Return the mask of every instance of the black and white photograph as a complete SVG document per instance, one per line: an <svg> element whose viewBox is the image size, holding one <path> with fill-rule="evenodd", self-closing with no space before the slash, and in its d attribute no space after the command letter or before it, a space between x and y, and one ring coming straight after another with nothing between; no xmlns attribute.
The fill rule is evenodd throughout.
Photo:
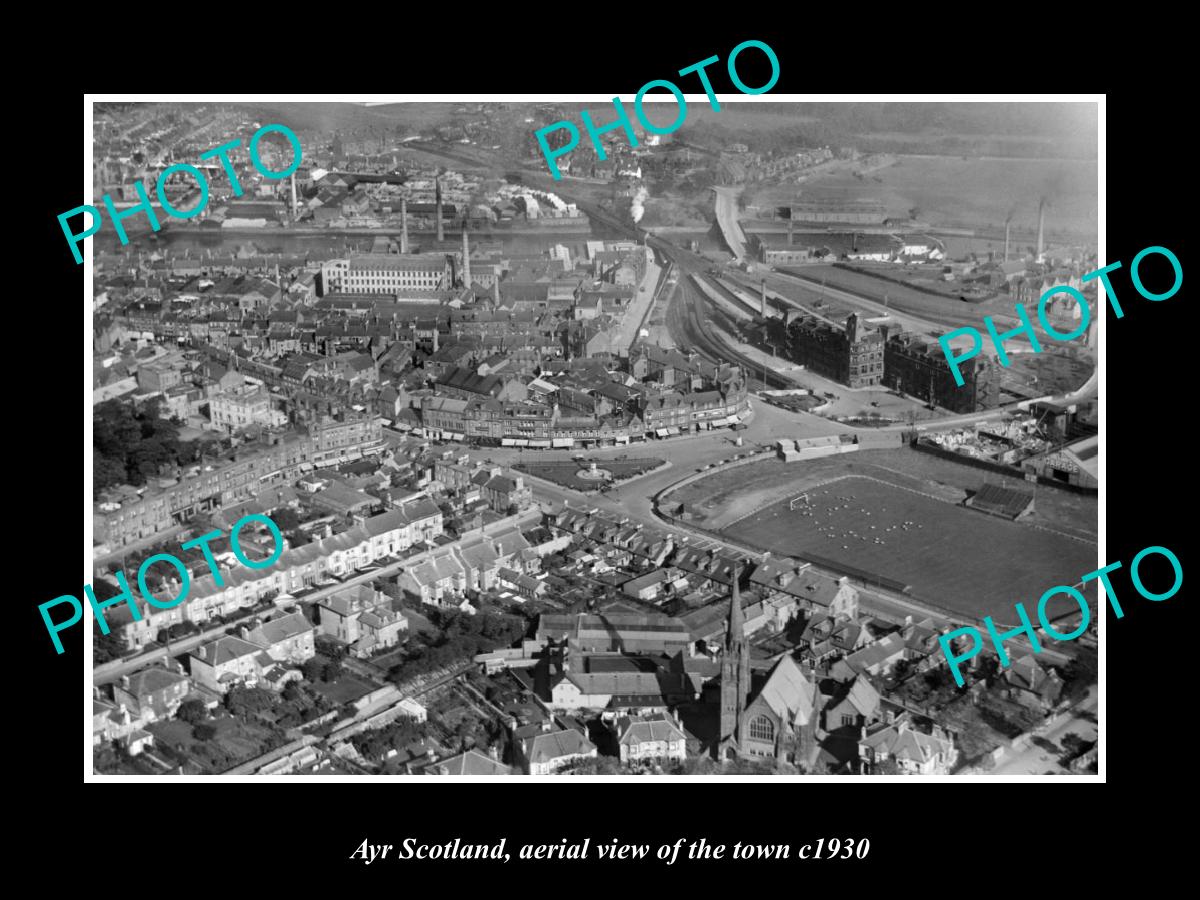
<svg viewBox="0 0 1200 900"><path fill-rule="evenodd" d="M73 596L37 598L48 648L86 644L91 741L84 779L403 778L918 780L1101 780L1099 624L1119 610L1106 586L1102 509L1104 369L1099 331L1115 287L1126 310L1172 294L1173 248L1154 246L1119 270L1105 269L1103 96L808 99L739 85L704 94L694 74L615 101L571 96L538 99L90 96L91 175L84 205L60 215L63 255L87 280L91 400L86 427L91 582ZM1172 551L1157 545L1132 564L1142 597L1171 596Z"/></svg>

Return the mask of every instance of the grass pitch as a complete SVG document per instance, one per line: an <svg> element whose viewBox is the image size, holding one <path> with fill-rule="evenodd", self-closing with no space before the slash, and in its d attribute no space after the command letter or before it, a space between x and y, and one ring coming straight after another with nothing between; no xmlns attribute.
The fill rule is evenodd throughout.
<svg viewBox="0 0 1200 900"><path fill-rule="evenodd" d="M1097 568L1095 546L1028 525L1004 521L864 476L842 476L797 494L793 493L723 529L724 534L775 553L802 556L807 552L910 584L913 596L971 617L993 616L997 623L1016 623L1013 604L1020 600L1033 617L1039 597L1052 586L1077 583L1081 575Z"/></svg>

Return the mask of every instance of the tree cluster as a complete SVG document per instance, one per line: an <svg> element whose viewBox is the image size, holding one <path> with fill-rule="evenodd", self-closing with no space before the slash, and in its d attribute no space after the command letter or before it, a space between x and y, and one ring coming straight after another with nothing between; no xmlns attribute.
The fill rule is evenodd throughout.
<svg viewBox="0 0 1200 900"><path fill-rule="evenodd" d="M413 678L469 659L478 654L511 645L524 635L526 626L523 618L483 610L473 616L456 612L435 611L430 615L431 621L439 629L440 635L426 642L416 638L410 639L409 657L389 671L388 679L400 685Z"/></svg>
<svg viewBox="0 0 1200 900"><path fill-rule="evenodd" d="M1064 682L1063 699L1069 702L1077 702L1085 696L1089 687L1098 683L1098 656L1096 652L1085 647L1081 647L1060 672Z"/></svg>
<svg viewBox="0 0 1200 900"><path fill-rule="evenodd" d="M387 752L393 749L399 749L415 741L421 740L429 735L429 727L427 723L420 723L408 718L400 718L381 728L366 730L352 736L350 740L357 751L365 758L372 760L381 760Z"/></svg>
<svg viewBox="0 0 1200 900"><path fill-rule="evenodd" d="M204 702L198 699L191 699L183 702L179 707L176 713L176 718L183 722L194 725L203 721L208 717L208 711Z"/></svg>
<svg viewBox="0 0 1200 900"><path fill-rule="evenodd" d="M229 690L225 697L225 705L227 710L234 715L243 715L262 711L271 708L278 701L278 697L271 691L261 688L254 688L234 687Z"/></svg>
<svg viewBox="0 0 1200 900"><path fill-rule="evenodd" d="M137 486L145 484L148 477L158 474L161 468L190 463L199 458L202 442L181 442L178 437L178 426L159 416L159 402L153 399L135 411L133 407L117 400L111 400L97 405L93 411L93 489L98 493L109 487L125 483Z"/></svg>
<svg viewBox="0 0 1200 900"><path fill-rule="evenodd" d="M98 626L93 631L93 664L97 665L121 658L128 651L122 632L118 631L111 631L106 635L102 634Z"/></svg>
<svg viewBox="0 0 1200 900"><path fill-rule="evenodd" d="M343 664L341 658L329 658L320 653L303 663L302 670L305 679L310 683L323 682L327 683L335 681L340 677L343 671Z"/></svg>

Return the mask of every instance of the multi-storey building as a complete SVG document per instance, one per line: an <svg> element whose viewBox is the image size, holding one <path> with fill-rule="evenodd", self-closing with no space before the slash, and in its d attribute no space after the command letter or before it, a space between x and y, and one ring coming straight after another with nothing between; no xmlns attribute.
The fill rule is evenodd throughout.
<svg viewBox="0 0 1200 900"><path fill-rule="evenodd" d="M423 255L401 254L369 254L346 259L332 260L322 265L322 282L326 293L332 291L371 294L390 294L416 291L436 291L448 288L453 282L452 263L442 254Z"/></svg>
<svg viewBox="0 0 1200 900"><path fill-rule="evenodd" d="M358 585L335 593L317 603L322 633L351 645L353 654L364 658L377 650L396 645L409 626L407 618L392 608L390 598L367 585Z"/></svg>
<svg viewBox="0 0 1200 900"><path fill-rule="evenodd" d="M937 343L930 343L911 333L902 333L889 337L885 345L883 383L887 386L949 410L962 413L993 408L999 404L1000 381L998 368L992 360L981 355L958 363L964 383L961 387L956 383L944 352Z"/></svg>
<svg viewBox="0 0 1200 900"><path fill-rule="evenodd" d="M272 409L270 394L263 388L256 388L249 390L236 390L222 393L210 398L210 417L213 425L229 433L256 423L270 427L276 427L286 423L286 417L281 411Z"/></svg>
<svg viewBox="0 0 1200 900"><path fill-rule="evenodd" d="M818 374L854 388L876 386L882 382L884 375L884 340L880 332L863 328L856 313L847 318L844 330L815 317L805 316L791 323L787 329L787 349L790 357Z"/></svg>

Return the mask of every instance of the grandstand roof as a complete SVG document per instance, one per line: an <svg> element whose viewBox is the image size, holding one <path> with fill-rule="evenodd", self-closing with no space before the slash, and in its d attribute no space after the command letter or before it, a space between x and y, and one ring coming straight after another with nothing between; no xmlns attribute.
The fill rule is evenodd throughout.
<svg viewBox="0 0 1200 900"><path fill-rule="evenodd" d="M985 483L978 492L966 501L967 506L981 511L1011 519L1015 519L1026 512L1035 499L1032 492L1001 486L1003 485Z"/></svg>

